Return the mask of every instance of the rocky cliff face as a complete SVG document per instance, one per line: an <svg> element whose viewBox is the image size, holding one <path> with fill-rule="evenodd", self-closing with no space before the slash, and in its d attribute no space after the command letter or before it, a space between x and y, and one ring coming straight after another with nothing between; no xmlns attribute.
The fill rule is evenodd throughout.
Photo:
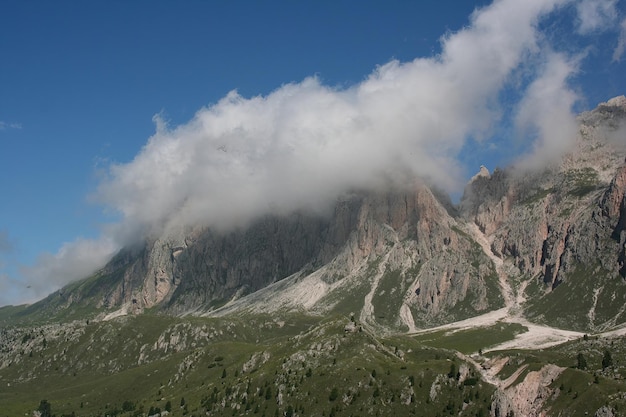
<svg viewBox="0 0 626 417"><path fill-rule="evenodd" d="M549 387L557 377L562 373L564 369L554 365L546 365L537 371L533 371L528 373L521 382L515 385L506 387L501 387L494 393L490 416L493 417L505 417L519 415L531 417L540 417L548 415L544 406L553 394L555 390Z"/></svg>
<svg viewBox="0 0 626 417"><path fill-rule="evenodd" d="M225 314L236 311L273 312L280 310L304 310L318 314L333 311L359 315L361 320L375 326L412 329L417 325L440 323L473 315L501 305L493 268L486 257L448 211L451 206L448 201L442 201L425 184L417 183L408 188L375 193L355 193L338 202L333 217L320 230L323 244L307 264L295 273L275 279L275 284L236 300L232 300L215 314Z"/></svg>
<svg viewBox="0 0 626 417"><path fill-rule="evenodd" d="M329 228L328 219L295 214L286 218L269 217L261 219L245 230L237 230L227 234L218 234L206 228L196 228L148 241L141 250L123 251L99 274L104 277L119 276L116 285L106 290L102 299L105 307L125 307L138 310L159 305L177 313L183 313L197 308L222 304L230 299L258 290L299 270L305 266L323 258L323 249L331 250L335 243L327 240Z"/></svg>
<svg viewBox="0 0 626 417"><path fill-rule="evenodd" d="M225 304L232 310L233 306L254 307L255 311L274 311L279 308L305 310L315 313L339 311L361 315L364 321L385 327L413 329L417 326L446 322L471 316L502 305L493 265L469 235L464 224L457 219L451 203L420 181L406 187L374 192L353 192L337 202L332 215L323 217L300 213L285 217L268 217L258 220L248 228L220 234L206 228L197 228L147 241L143 247L126 249L120 253L102 270L87 280L52 296L62 308L74 305L89 305L110 310L118 310L118 314L139 313L146 308L158 307L175 314L212 312Z"/></svg>

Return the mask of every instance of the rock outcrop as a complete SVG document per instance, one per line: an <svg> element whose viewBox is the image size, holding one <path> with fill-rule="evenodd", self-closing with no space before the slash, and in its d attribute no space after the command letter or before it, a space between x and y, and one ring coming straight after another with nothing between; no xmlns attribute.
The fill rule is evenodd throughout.
<svg viewBox="0 0 626 417"><path fill-rule="evenodd" d="M524 377L523 381L515 385L504 389L500 389L496 391L491 408L491 417L498 417L521 416L532 417L541 417L549 415L544 408L544 404L549 400L555 390L549 386L565 369L554 365L546 365L539 370L530 372Z"/></svg>

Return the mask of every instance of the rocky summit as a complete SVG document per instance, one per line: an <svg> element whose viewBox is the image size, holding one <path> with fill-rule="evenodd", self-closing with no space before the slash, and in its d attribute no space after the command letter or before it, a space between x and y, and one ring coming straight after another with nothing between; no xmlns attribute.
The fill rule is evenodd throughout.
<svg viewBox="0 0 626 417"><path fill-rule="evenodd" d="M467 185L458 205L428 182L416 179L374 190L352 190L344 194L327 213L296 212L285 216L266 216L227 232L204 226L188 226L122 250L101 270L60 290L34 305L0 308L0 415L44 414L52 407L59 415L466 415L470 416L619 415L626 413L624 336L626 328L626 98L621 95L578 117L579 133L571 149L540 170L513 166L490 171L483 166Z"/></svg>

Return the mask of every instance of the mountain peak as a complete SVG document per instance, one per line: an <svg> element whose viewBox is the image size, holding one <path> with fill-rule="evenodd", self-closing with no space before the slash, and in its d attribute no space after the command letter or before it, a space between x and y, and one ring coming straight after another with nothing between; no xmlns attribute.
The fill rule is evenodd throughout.
<svg viewBox="0 0 626 417"><path fill-rule="evenodd" d="M607 102L600 103L600 106L615 107L626 107L626 96L622 95L609 99Z"/></svg>
<svg viewBox="0 0 626 417"><path fill-rule="evenodd" d="M470 181L471 182L472 182L479 178L485 178L489 179L491 176L491 175L488 169L483 165L481 165L478 173L473 176Z"/></svg>

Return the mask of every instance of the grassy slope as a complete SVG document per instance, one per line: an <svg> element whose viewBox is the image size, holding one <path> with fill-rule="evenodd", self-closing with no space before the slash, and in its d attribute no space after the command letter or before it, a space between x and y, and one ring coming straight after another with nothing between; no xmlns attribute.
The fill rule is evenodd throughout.
<svg viewBox="0 0 626 417"><path fill-rule="evenodd" d="M466 399L466 415L486 414L492 387L485 384L465 385L446 377L455 355L448 351L422 347L414 339L406 337L378 340L366 331L344 333L345 318L337 318L315 323L297 318L268 318L248 322L238 319L174 319L151 315L80 326L79 337L53 338L43 348L39 342L32 356L25 349L19 360L0 370L0 416L14 416L32 412L44 398L49 401L55 415L145 415L152 407L164 410L168 401L172 406L172 415L203 415L207 410L216 415L284 415L294 410L299 415L429 415L458 413ZM439 375L437 397L430 399L431 387ZM32 346L33 338L23 346ZM182 398L187 407L180 407Z"/></svg>
<svg viewBox="0 0 626 417"><path fill-rule="evenodd" d="M598 327L616 317L618 323L622 322L626 316L624 306L626 302L626 283L620 278L611 278L609 273L599 268L592 268L579 266L569 278L547 294L543 294L542 284L535 280L528 289L531 295L528 299L526 314L531 320L542 322L561 328L582 331L592 331ZM588 313L593 307L594 313L594 321L590 323ZM598 290L596 303L594 308L594 290Z"/></svg>
<svg viewBox="0 0 626 417"><path fill-rule="evenodd" d="M320 415L331 416L370 415L465 416L488 415L493 387L476 380L478 374L471 369L467 385L447 376L453 366L458 371L463 364L453 351L472 353L489 345L509 339L524 329L518 325L500 323L490 327L452 333L436 332L415 337L400 335L380 338L366 331L345 332L344 327L350 320L344 317L325 318L288 315L280 317L180 318L152 315L144 315L96 323L76 322L71 325L6 330L4 337L12 339L14 343L2 345L2 360L10 359L0 371L0 417L30 414L43 399L48 400L57 416L146 415L151 408L164 410L169 402L172 416L210 415ZM569 368L550 385L559 393L547 401L553 412L563 412L567 415L591 415L606 402L615 410L626 410L626 401L620 393L626 390L626 349L622 339L599 340L591 337L541 351L494 352L487 355L506 355L511 358L499 376L505 378L524 365L529 365L518 381L528 373L550 363ZM605 350L610 350L614 364L603 370L601 362ZM584 354L588 369L575 369L578 353Z"/></svg>

